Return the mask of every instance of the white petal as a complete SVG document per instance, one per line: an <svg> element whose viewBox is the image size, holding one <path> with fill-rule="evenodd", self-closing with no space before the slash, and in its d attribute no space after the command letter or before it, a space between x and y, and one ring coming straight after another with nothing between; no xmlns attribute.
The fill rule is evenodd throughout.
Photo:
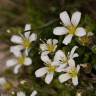
<svg viewBox="0 0 96 96"><path fill-rule="evenodd" d="M70 18L67 12L65 10L64 12L60 13L60 18L62 22L63 22L65 26L70 26L71 25Z"/></svg>
<svg viewBox="0 0 96 96"><path fill-rule="evenodd" d="M77 71L78 73L80 69L80 65L77 65Z"/></svg>
<svg viewBox="0 0 96 96"><path fill-rule="evenodd" d="M11 42L19 44L22 44L22 38L20 36L14 35L13 35L11 39Z"/></svg>
<svg viewBox="0 0 96 96"><path fill-rule="evenodd" d="M75 61L72 59L68 60L69 67L70 66L75 67Z"/></svg>
<svg viewBox="0 0 96 96"><path fill-rule="evenodd" d="M37 37L37 34L34 33L33 32L29 38L30 42L35 41L36 41Z"/></svg>
<svg viewBox="0 0 96 96"><path fill-rule="evenodd" d="M23 31L31 30L31 24L26 24L25 26L25 30Z"/></svg>
<svg viewBox="0 0 96 96"><path fill-rule="evenodd" d="M87 35L88 36L92 36L95 35L91 32L88 32Z"/></svg>
<svg viewBox="0 0 96 96"><path fill-rule="evenodd" d="M41 68L35 71L35 75L36 77L40 77L44 76L47 72L47 67L42 67L44 68Z"/></svg>
<svg viewBox="0 0 96 96"><path fill-rule="evenodd" d="M59 42L58 41L57 39L53 39L53 45L55 45Z"/></svg>
<svg viewBox="0 0 96 96"><path fill-rule="evenodd" d="M80 55L78 53L74 53L72 57L72 59L78 57Z"/></svg>
<svg viewBox="0 0 96 96"><path fill-rule="evenodd" d="M56 27L55 29L54 27L53 34L58 35L63 35L68 33L68 30L64 27Z"/></svg>
<svg viewBox="0 0 96 96"><path fill-rule="evenodd" d="M37 95L37 91L35 89L30 96L36 96Z"/></svg>
<svg viewBox="0 0 96 96"><path fill-rule="evenodd" d="M67 65L68 64L61 64L60 66L56 68L56 72L62 72Z"/></svg>
<svg viewBox="0 0 96 96"><path fill-rule="evenodd" d="M50 64L51 62L51 61L47 54L46 55L44 51L41 55L41 60L47 64Z"/></svg>
<svg viewBox="0 0 96 96"><path fill-rule="evenodd" d="M78 76L74 77L73 76L72 81L75 86L78 85L78 77L76 77Z"/></svg>
<svg viewBox="0 0 96 96"><path fill-rule="evenodd" d="M23 64L28 66L32 64L32 62L31 58L27 57L26 57L24 62L25 63Z"/></svg>
<svg viewBox="0 0 96 96"><path fill-rule="evenodd" d="M66 55L65 54L62 50L58 50L55 54L54 59L54 61L59 61L63 59L66 59Z"/></svg>
<svg viewBox="0 0 96 96"><path fill-rule="evenodd" d="M53 79L53 77L54 73L48 73L45 78L45 82L48 84L50 84Z"/></svg>
<svg viewBox="0 0 96 96"><path fill-rule="evenodd" d="M70 79L71 77L66 73L67 74L63 74L59 76L59 80L61 84L62 83Z"/></svg>
<svg viewBox="0 0 96 96"><path fill-rule="evenodd" d="M71 21L74 26L77 26L79 24L81 17L81 13L77 11L78 12L73 13Z"/></svg>
<svg viewBox="0 0 96 96"><path fill-rule="evenodd" d="M52 45L52 39L48 39L47 42L47 44Z"/></svg>
<svg viewBox="0 0 96 96"><path fill-rule="evenodd" d="M71 41L73 36L74 35L70 34L66 36L63 41L63 44L68 45Z"/></svg>
<svg viewBox="0 0 96 96"><path fill-rule="evenodd" d="M26 96L24 92L20 91L21 92L17 92L17 96Z"/></svg>
<svg viewBox="0 0 96 96"><path fill-rule="evenodd" d="M0 77L0 84L1 86L6 83L6 81L4 77Z"/></svg>
<svg viewBox="0 0 96 96"><path fill-rule="evenodd" d="M16 75L18 73L21 66L21 64L20 66L19 64L15 66L14 70L13 70Z"/></svg>
<svg viewBox="0 0 96 96"><path fill-rule="evenodd" d="M8 60L6 63L6 66L9 67L11 67L17 64L17 60L15 59L10 59L12 60Z"/></svg>
<svg viewBox="0 0 96 96"><path fill-rule="evenodd" d="M43 51L49 50L48 49L47 47L46 44L40 44L40 49Z"/></svg>
<svg viewBox="0 0 96 96"><path fill-rule="evenodd" d="M10 52L11 52L16 56L17 56L21 53L20 52L23 48L23 46L21 45L18 45L10 47Z"/></svg>
<svg viewBox="0 0 96 96"><path fill-rule="evenodd" d="M23 34L26 36L24 37L28 39L30 35L30 32L26 32Z"/></svg>
<svg viewBox="0 0 96 96"><path fill-rule="evenodd" d="M75 51L78 47L79 46L74 46L71 51L69 57L72 58L73 58L74 53Z"/></svg>
<svg viewBox="0 0 96 96"><path fill-rule="evenodd" d="M28 54L30 50L30 48L26 48L24 52L26 57L27 55L28 57Z"/></svg>
<svg viewBox="0 0 96 96"><path fill-rule="evenodd" d="M75 35L79 37L81 37L87 34L86 33L86 32L84 28L80 27L79 26L76 30Z"/></svg>
<svg viewBox="0 0 96 96"><path fill-rule="evenodd" d="M56 61L54 61L50 64L54 66L59 66L60 64L60 62Z"/></svg>

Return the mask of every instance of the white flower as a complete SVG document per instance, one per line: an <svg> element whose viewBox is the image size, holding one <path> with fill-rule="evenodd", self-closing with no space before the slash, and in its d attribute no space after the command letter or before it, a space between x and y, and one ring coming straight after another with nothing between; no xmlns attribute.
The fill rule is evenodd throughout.
<svg viewBox="0 0 96 96"><path fill-rule="evenodd" d="M9 67L15 66L14 70L13 70L16 75L18 73L21 66L23 65L28 66L32 64L32 62L31 58L30 58L27 56L20 53L20 54L17 55L19 56L15 55L16 57L16 58L8 60L6 63L6 66Z"/></svg>
<svg viewBox="0 0 96 96"><path fill-rule="evenodd" d="M17 96L26 96L24 92L20 91L21 92L17 92Z"/></svg>
<svg viewBox="0 0 96 96"><path fill-rule="evenodd" d="M53 39L48 39L46 44L45 42L42 44L40 44L40 48L42 52L48 51L46 52L51 53L55 51L57 47L58 40L55 39L51 40Z"/></svg>
<svg viewBox="0 0 96 96"><path fill-rule="evenodd" d="M36 40L37 39L37 35L34 33L33 32L30 36L30 31L27 31L28 30L32 29L31 28L31 25L30 24L26 24L25 28L25 32L26 30L27 32L23 33L25 34L20 36L16 35L13 35L11 39L12 42L17 44L19 45L13 46L11 47L10 50L12 53L17 54L18 54L18 52L24 49L26 54L28 55L28 53L30 49L31 42Z"/></svg>
<svg viewBox="0 0 96 96"><path fill-rule="evenodd" d="M85 46L86 45L90 45L91 41L92 43L91 38L94 34L91 32L87 32L85 36L79 38L79 43L80 43Z"/></svg>
<svg viewBox="0 0 96 96"><path fill-rule="evenodd" d="M74 86L78 85L78 73L80 69L80 65L77 65L77 67L75 67L75 63L74 60L70 60L70 62L69 60L70 66L63 70L65 73L60 75L59 77L59 81L62 83L70 79L72 79L73 85L76 85Z"/></svg>
<svg viewBox="0 0 96 96"><path fill-rule="evenodd" d="M73 13L72 16L71 21L70 18L67 12L65 11L61 13L60 14L60 18L64 25L64 27L58 27L54 28L53 33L56 35L68 35L64 38L63 42L66 46L67 45L71 42L73 36L75 35L79 37L81 37L85 35L86 35L85 29L81 27L77 27L80 21L81 15L81 13L77 11L78 12Z"/></svg>
<svg viewBox="0 0 96 96"><path fill-rule="evenodd" d="M30 96L36 96L37 95L37 91L35 89Z"/></svg>
<svg viewBox="0 0 96 96"><path fill-rule="evenodd" d="M69 62L71 59L74 60L74 58L79 56L78 53L75 53L76 48L79 48L76 46L74 46L71 51L72 52L68 52L68 55L64 54L66 53L61 50L58 50L55 55L54 60L59 62L60 65L59 66L57 69L57 72L61 72L63 69L64 68L68 66L69 64Z"/></svg>
<svg viewBox="0 0 96 96"><path fill-rule="evenodd" d="M58 62L53 61L53 62L50 60L47 54L49 54L47 52L43 52L41 55L41 60L44 62L45 66L46 67L43 67L37 70L36 71L35 73L36 77L41 77L45 75L46 75L45 80L46 83L49 84L50 84L53 79L53 76L57 68Z"/></svg>
<svg viewBox="0 0 96 96"><path fill-rule="evenodd" d="M8 82L4 77L0 77L0 85L3 89L7 90L11 89L12 85L11 87L11 83Z"/></svg>

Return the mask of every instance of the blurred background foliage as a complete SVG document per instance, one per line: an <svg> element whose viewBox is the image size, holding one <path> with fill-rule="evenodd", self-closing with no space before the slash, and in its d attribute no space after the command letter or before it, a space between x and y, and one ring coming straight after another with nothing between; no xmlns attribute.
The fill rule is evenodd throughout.
<svg viewBox="0 0 96 96"><path fill-rule="evenodd" d="M41 66L38 64L42 62L38 62L36 61L38 60L33 57L33 55L38 58L39 61L39 55L37 56L39 50L39 46L37 43L41 41L37 40L39 41L33 46L38 46L33 48L34 51L32 55L30 51L30 55L33 59L34 58L33 63L34 64L30 67L26 68L23 68L27 70L24 72L20 72L22 73L15 77L14 76L10 70L7 70L7 71L3 73L3 75L9 78L17 79L20 80L25 79L27 82L23 85L21 85L19 84L16 90L22 90L26 92L28 94L30 94L33 89L36 89L38 92L38 96L80 96L75 94L79 93L83 94L81 96L96 96L96 0L0 0L0 42L4 42L7 44L11 45L9 39L10 41L10 36L12 36L14 34L18 34L18 32L23 32L24 27L26 23L31 23L32 27L32 32L34 32L38 33L38 37L42 39L53 38L59 38L59 40L62 41L62 35L60 38L58 36L54 36L52 32L54 27L57 27L55 26L60 25L59 14L61 12L67 10L70 14L77 10L82 12L82 16L81 25L85 27L87 29L85 30L91 31L95 34L94 35L92 38L91 44L85 46L81 46L83 45L77 42L79 41L77 39L71 43L68 47L64 47L63 49L68 51L70 49L71 51L72 46L76 45L76 44L81 47L77 50L80 55L79 59L77 59L77 63L89 63L85 65L88 67L81 68L80 83L77 87L72 86L70 83L70 81L64 84L61 84L55 79L51 85L47 85L40 79L36 79L34 75L33 75L35 70ZM63 46L60 41L60 43L59 45L62 46Z"/></svg>

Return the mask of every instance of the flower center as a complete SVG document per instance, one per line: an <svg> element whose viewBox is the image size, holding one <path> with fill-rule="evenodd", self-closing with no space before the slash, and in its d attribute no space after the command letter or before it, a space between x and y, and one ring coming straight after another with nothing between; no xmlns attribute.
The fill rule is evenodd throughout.
<svg viewBox="0 0 96 96"><path fill-rule="evenodd" d="M83 45L85 45L89 43L90 41L89 37L88 36L84 36L79 39Z"/></svg>
<svg viewBox="0 0 96 96"><path fill-rule="evenodd" d="M12 87L11 83L7 82L5 84L4 82L3 88L6 90L10 90Z"/></svg>
<svg viewBox="0 0 96 96"><path fill-rule="evenodd" d="M64 57L59 61L63 64L67 64L68 61L66 57L65 59Z"/></svg>
<svg viewBox="0 0 96 96"><path fill-rule="evenodd" d="M22 43L24 47L25 48L29 48L30 47L30 43L29 39L25 38L24 38Z"/></svg>
<svg viewBox="0 0 96 96"><path fill-rule="evenodd" d="M68 73L71 77L73 77L77 76L78 73L75 67L74 67L70 69Z"/></svg>
<svg viewBox="0 0 96 96"><path fill-rule="evenodd" d="M18 57L18 64L24 64L24 58L25 60L24 55L23 57L22 55Z"/></svg>
<svg viewBox="0 0 96 96"><path fill-rule="evenodd" d="M54 72L56 68L54 68L56 67L51 65L51 64L48 64L48 71L50 72Z"/></svg>
<svg viewBox="0 0 96 96"><path fill-rule="evenodd" d="M53 52L55 47L55 45L49 44L47 45L48 49L49 52Z"/></svg>
<svg viewBox="0 0 96 96"><path fill-rule="evenodd" d="M76 30L76 26L75 28L72 24L71 26L68 26L68 31L69 29L68 33L70 34L74 34Z"/></svg>

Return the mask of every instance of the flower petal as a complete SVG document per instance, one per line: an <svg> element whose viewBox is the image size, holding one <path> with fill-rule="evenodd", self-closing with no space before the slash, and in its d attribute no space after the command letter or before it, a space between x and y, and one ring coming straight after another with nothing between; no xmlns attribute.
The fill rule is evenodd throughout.
<svg viewBox="0 0 96 96"><path fill-rule="evenodd" d="M65 74L61 74L58 79L59 79L60 83L62 83L70 79L71 78L67 73Z"/></svg>
<svg viewBox="0 0 96 96"><path fill-rule="evenodd" d="M48 84L50 84L53 79L53 77L54 73L48 73L45 78L45 82Z"/></svg>
<svg viewBox="0 0 96 96"><path fill-rule="evenodd" d="M28 56L28 54L30 50L30 48L26 48L24 51L25 56Z"/></svg>
<svg viewBox="0 0 96 96"><path fill-rule="evenodd" d="M54 59L54 61L59 61L63 59L65 60L66 59L66 55L65 54L62 50L58 50L55 54Z"/></svg>
<svg viewBox="0 0 96 96"><path fill-rule="evenodd" d="M26 36L24 37L28 39L30 35L30 32L26 32L23 34Z"/></svg>
<svg viewBox="0 0 96 96"><path fill-rule="evenodd" d="M22 38L20 36L14 35L13 35L11 39L11 42L19 44L22 44Z"/></svg>
<svg viewBox="0 0 96 96"><path fill-rule="evenodd" d="M41 68L35 71L35 76L37 77L41 77L45 75L48 71L47 72L47 67L42 67L44 68Z"/></svg>
<svg viewBox="0 0 96 96"><path fill-rule="evenodd" d="M43 51L47 51L48 49L46 45L47 44L40 44L40 49Z"/></svg>
<svg viewBox="0 0 96 96"><path fill-rule="evenodd" d="M56 68L56 72L62 72L67 65L68 64L61 64L60 66Z"/></svg>
<svg viewBox="0 0 96 96"><path fill-rule="evenodd" d="M68 45L71 41L73 36L74 35L70 34L66 36L63 41L63 44Z"/></svg>
<svg viewBox="0 0 96 96"><path fill-rule="evenodd" d="M23 31L31 32L26 30L31 30L31 24L26 24L25 26L25 30Z"/></svg>
<svg viewBox="0 0 96 96"><path fill-rule="evenodd" d="M0 84L1 86L6 83L6 81L4 77L0 77Z"/></svg>
<svg viewBox="0 0 96 96"><path fill-rule="evenodd" d="M41 55L41 59L44 63L49 64L51 63L51 61L47 54L47 52L43 52Z"/></svg>
<svg viewBox="0 0 96 96"><path fill-rule="evenodd" d="M69 59L68 62L69 66L74 67L75 67L75 61L73 59Z"/></svg>
<svg viewBox="0 0 96 96"><path fill-rule="evenodd" d="M38 40L37 39L37 34L34 33L33 32L29 38L30 42Z"/></svg>
<svg viewBox="0 0 96 96"><path fill-rule="evenodd" d="M10 59L12 60L8 60L6 63L6 66L9 67L11 67L17 64L17 60L15 59Z"/></svg>
<svg viewBox="0 0 96 96"><path fill-rule="evenodd" d="M76 77L78 76L74 77L73 76L72 81L75 86L78 85L78 77Z"/></svg>
<svg viewBox="0 0 96 96"><path fill-rule="evenodd" d="M65 10L64 12L60 13L60 18L62 22L63 22L65 26L70 26L71 25L70 18L67 12Z"/></svg>
<svg viewBox="0 0 96 96"><path fill-rule="evenodd" d="M88 31L87 36L93 36L94 35L93 32L89 32Z"/></svg>
<svg viewBox="0 0 96 96"><path fill-rule="evenodd" d="M53 34L58 35L63 35L68 33L68 30L64 27L56 27L55 29L54 27Z"/></svg>
<svg viewBox="0 0 96 96"><path fill-rule="evenodd" d="M11 52L17 57L20 53L20 52L23 48L23 46L21 45L18 45L10 47L10 52Z"/></svg>
<svg viewBox="0 0 96 96"><path fill-rule="evenodd" d="M48 39L47 42L47 44L52 45L52 39Z"/></svg>
<svg viewBox="0 0 96 96"><path fill-rule="evenodd" d="M78 53L74 53L72 57L72 59L78 57L80 55Z"/></svg>
<svg viewBox="0 0 96 96"><path fill-rule="evenodd" d="M80 69L80 65L77 65L77 71L78 73Z"/></svg>
<svg viewBox="0 0 96 96"><path fill-rule="evenodd" d="M79 26L76 30L75 35L79 37L81 37L87 34L86 33L86 32L84 28L80 27Z"/></svg>
<svg viewBox="0 0 96 96"><path fill-rule="evenodd" d="M59 42L58 41L57 39L53 39L53 45L55 45Z"/></svg>
<svg viewBox="0 0 96 96"><path fill-rule="evenodd" d="M21 66L20 64L19 64L15 66L14 70L13 70L16 75L18 73Z"/></svg>
<svg viewBox="0 0 96 96"><path fill-rule="evenodd" d="M37 95L37 91L35 89L30 96L36 96Z"/></svg>
<svg viewBox="0 0 96 96"><path fill-rule="evenodd" d="M78 12L73 13L71 21L74 26L77 26L79 24L81 17L81 13L77 11Z"/></svg>
<svg viewBox="0 0 96 96"><path fill-rule="evenodd" d="M24 63L24 65L28 66L32 64L32 62L31 58L27 57L26 56Z"/></svg>
<svg viewBox="0 0 96 96"><path fill-rule="evenodd" d="M71 51L69 57L72 59L75 51L78 47L79 46L74 46Z"/></svg>
<svg viewBox="0 0 96 96"><path fill-rule="evenodd" d="M21 92L17 92L17 96L26 96L24 92L20 91Z"/></svg>

